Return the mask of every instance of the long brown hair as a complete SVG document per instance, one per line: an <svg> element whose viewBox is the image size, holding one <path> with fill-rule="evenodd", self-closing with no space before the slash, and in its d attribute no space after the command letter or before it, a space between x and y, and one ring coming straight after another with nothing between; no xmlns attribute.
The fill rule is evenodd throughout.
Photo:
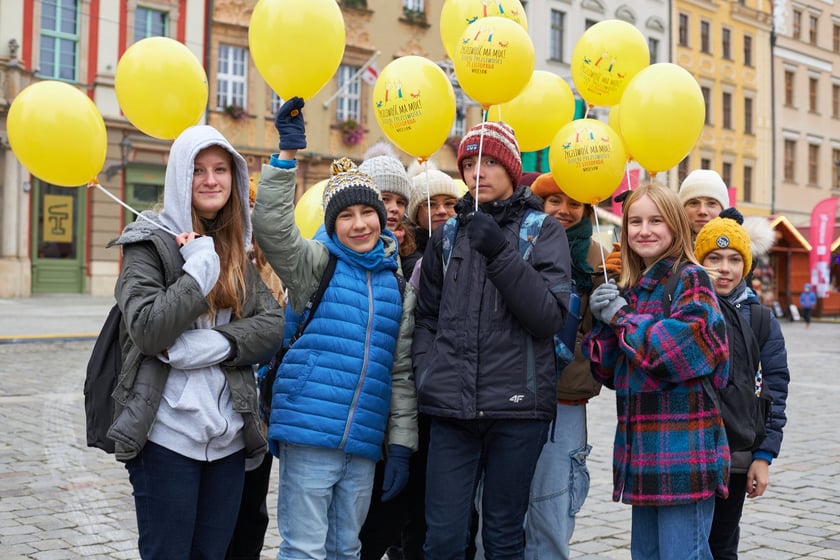
<svg viewBox="0 0 840 560"><path fill-rule="evenodd" d="M212 231L207 230L205 223L192 208L192 224L195 232L204 235L211 235L214 239L215 250L220 259L220 277L207 298L212 315L219 309L230 308L233 317L240 318L246 291L245 271L247 264L247 256L244 245L244 221L242 203L237 182L236 165L232 155L225 149L229 159L231 178L231 193L227 202L212 221Z"/></svg>
<svg viewBox="0 0 840 560"><path fill-rule="evenodd" d="M628 196L624 204L622 220L621 251L621 271L618 285L623 288L628 288L636 285L647 269L642 258L630 249L628 241L628 221L629 211L635 202L646 196L653 202L661 214L673 237L671 245L656 261L669 257L676 257L673 268L675 272L683 262L689 262L699 265L693 252L690 224L676 193L667 187L658 183L649 182L638 187Z"/></svg>

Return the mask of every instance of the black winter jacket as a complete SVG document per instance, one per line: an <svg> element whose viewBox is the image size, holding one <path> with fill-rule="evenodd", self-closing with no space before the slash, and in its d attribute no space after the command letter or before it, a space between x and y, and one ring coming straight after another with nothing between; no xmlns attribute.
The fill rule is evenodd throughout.
<svg viewBox="0 0 840 560"><path fill-rule="evenodd" d="M490 260L470 248L465 219L475 205L469 193L457 204L459 226L445 277L442 262L443 226L434 232L424 253L412 351L417 382L419 411L431 415L461 419L553 419L555 411L556 383L553 334L560 331L565 319L571 286L570 257L565 232L561 224L552 217L545 218L541 231L527 261L518 251L520 221L529 207L541 211L541 202L526 187L519 187L510 199L482 204L480 210L491 215L502 228L508 240L506 248Z"/></svg>

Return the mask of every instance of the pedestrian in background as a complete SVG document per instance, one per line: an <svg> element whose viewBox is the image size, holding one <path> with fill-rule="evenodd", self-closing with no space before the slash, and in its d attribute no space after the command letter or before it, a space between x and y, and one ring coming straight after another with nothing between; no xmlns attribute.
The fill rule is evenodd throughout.
<svg viewBox="0 0 840 560"><path fill-rule="evenodd" d="M705 224L719 215L722 210L729 207L729 197L727 187L718 173L712 170L704 169L698 169L690 172L682 182L678 192L680 201L688 218L693 240Z"/></svg>
<svg viewBox="0 0 840 560"><path fill-rule="evenodd" d="M166 170L163 210L147 217L179 235L174 238L142 219L128 226L116 243L123 247L122 267L114 293L124 319L123 366L117 392L123 394L109 435L116 441L116 457L125 462L133 489L139 534L139 552L143 559L190 558L224 559L241 501L246 458L261 458L266 449L257 414L256 387L252 365L269 358L282 341L283 315L248 259L251 237L247 164L220 133L210 126L194 126L184 131L173 143Z"/></svg>
<svg viewBox="0 0 840 560"><path fill-rule="evenodd" d="M805 283L803 287L803 291L801 292L799 301L803 319L805 323L806 328L810 328L812 313L817 303L817 298L815 292L813 291L810 283Z"/></svg>
<svg viewBox="0 0 840 560"><path fill-rule="evenodd" d="M706 560L711 558L708 542L716 494L726 498L729 469L729 452L721 415L703 388L702 377L709 376L715 388L725 387L728 376L728 352L725 326L709 276L694 258L689 223L675 193L663 185L648 183L633 190L624 203L621 242L621 273L617 285L611 282L599 285L590 296L590 311L597 322L583 340L583 354L590 359L595 380L616 391L617 424L613 462L614 484L613 499L632 505L631 553L633 559L670 558ZM664 311L665 287L671 274L680 274L668 317Z"/></svg>
<svg viewBox="0 0 840 560"><path fill-rule="evenodd" d="M283 280L290 294L287 315L290 336L302 318L308 300L321 282L330 258L336 258L335 268L318 307L301 335L285 353L274 382L268 434L270 450L280 460L277 517L281 541L279 560L295 559L358 558L361 550L359 534L372 498L375 464L381 459L384 442L387 450L382 497L386 501L397 495L407 481L410 453L417 447L415 390L410 361L414 297L410 286L402 293L395 236L386 229L386 209L375 183L346 157L333 162L330 178L324 190L324 224L312 240L303 238L293 220L297 149L306 148L303 100L295 96L279 109L275 123L280 136L280 149L263 168L254 214L257 236L268 261Z"/></svg>

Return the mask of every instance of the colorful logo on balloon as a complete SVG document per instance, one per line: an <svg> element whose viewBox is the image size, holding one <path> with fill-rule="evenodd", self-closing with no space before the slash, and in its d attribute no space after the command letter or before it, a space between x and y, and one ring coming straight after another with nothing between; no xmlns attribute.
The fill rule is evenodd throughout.
<svg viewBox="0 0 840 560"><path fill-rule="evenodd" d="M474 74L486 74L505 62L507 55L508 42L494 41L494 27L480 26L471 38L462 39L462 44L459 48L459 54L467 69Z"/></svg>
<svg viewBox="0 0 840 560"><path fill-rule="evenodd" d="M409 132L418 119L422 115L423 107L421 96L421 90L414 91L405 96L401 80L385 82L384 93L384 99L379 99L375 101L378 122L392 127L395 132L402 133Z"/></svg>
<svg viewBox="0 0 840 560"><path fill-rule="evenodd" d="M454 60L456 51L460 43L461 37L465 29L470 25L483 18L492 17L499 17L508 19L520 26L527 32L528 28L527 21L523 6L519 0L492 1L488 0L446 0L441 10L440 23L441 40L450 58Z"/></svg>
<svg viewBox="0 0 840 560"><path fill-rule="evenodd" d="M595 171L611 156L613 149L611 139L607 137L596 136L595 132L591 126L580 126L575 128L575 136L562 145L567 164L575 166L585 173Z"/></svg>

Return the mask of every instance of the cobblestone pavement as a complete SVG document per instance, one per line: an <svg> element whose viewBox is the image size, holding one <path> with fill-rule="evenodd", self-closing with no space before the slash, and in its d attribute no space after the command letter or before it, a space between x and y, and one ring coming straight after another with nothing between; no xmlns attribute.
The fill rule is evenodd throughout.
<svg viewBox="0 0 840 560"><path fill-rule="evenodd" d="M92 344L91 340L69 340L58 338L52 342L0 343L0 559L137 559L136 530L130 487L125 469L103 452L85 447L82 390L85 366ZM764 497L747 502L742 525L741 559L762 560L808 558L840 559L840 437L836 437L840 424L840 367L840 324L816 323L806 330L802 324L784 323L793 381L788 406L789 423L780 457L771 468L771 485ZM577 523L572 549L574 559L629 559L630 506L611 502L611 456L615 417L613 392L605 390L589 406L592 488ZM262 558L275 558L279 541L273 514ZM3 313L0 305L0 330L8 332L15 314ZM99 302L100 306L92 315L104 319L108 302ZM277 493L269 495L269 509L273 511Z"/></svg>

